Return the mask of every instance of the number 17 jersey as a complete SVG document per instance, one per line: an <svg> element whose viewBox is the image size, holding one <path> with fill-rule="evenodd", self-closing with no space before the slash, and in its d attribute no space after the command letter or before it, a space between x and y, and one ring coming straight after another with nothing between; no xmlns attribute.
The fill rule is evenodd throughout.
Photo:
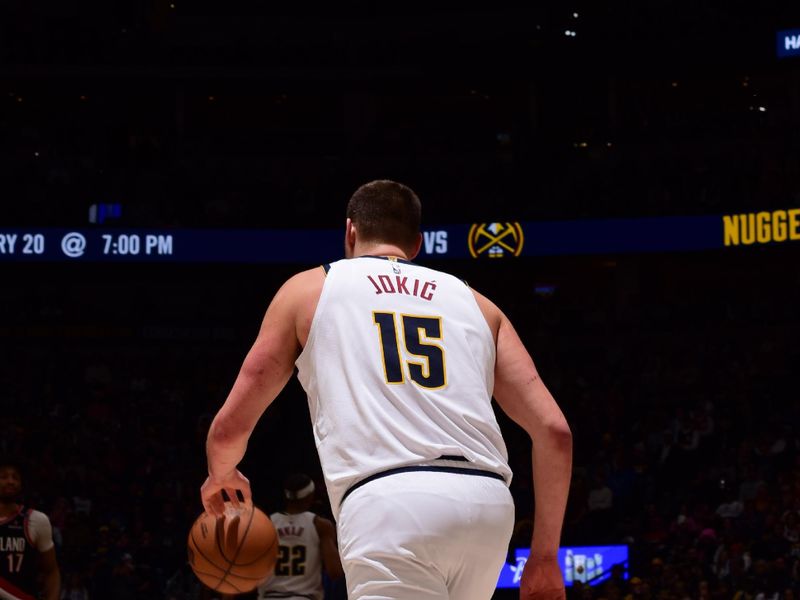
<svg viewBox="0 0 800 600"><path fill-rule="evenodd" d="M398 259L365 256L336 262L326 267L327 274L304 349L297 361L298 377L307 394L316 444L335 517L341 501L349 487L372 475L394 468L430 464L453 458L464 461L461 465L497 473L510 483L507 453L491 403L494 382L495 348L494 338L471 290L464 282L446 273Z"/></svg>

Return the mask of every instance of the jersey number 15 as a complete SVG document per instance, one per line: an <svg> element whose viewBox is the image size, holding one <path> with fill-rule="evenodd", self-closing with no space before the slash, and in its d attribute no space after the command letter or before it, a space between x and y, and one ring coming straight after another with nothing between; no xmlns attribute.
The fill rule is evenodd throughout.
<svg viewBox="0 0 800 600"><path fill-rule="evenodd" d="M400 314L400 327L406 351L411 356L421 360L410 359L402 360L398 339L397 315L392 312L374 312L373 314L373 322L378 328L379 340L381 347L385 379L388 384L405 384L405 370L402 362L407 363L409 377L416 384L427 389L440 389L446 386L446 374L445 355L443 347L429 340L443 340L442 317L408 315Z"/></svg>

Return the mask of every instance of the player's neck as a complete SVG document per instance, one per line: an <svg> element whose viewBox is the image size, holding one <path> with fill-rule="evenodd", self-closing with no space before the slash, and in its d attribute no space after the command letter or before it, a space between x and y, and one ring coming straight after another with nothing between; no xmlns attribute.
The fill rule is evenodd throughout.
<svg viewBox="0 0 800 600"><path fill-rule="evenodd" d="M359 247L357 245L354 252L354 257L365 256L382 256L399 258L404 260L408 260L408 253L396 245L390 244L372 244Z"/></svg>
<svg viewBox="0 0 800 600"><path fill-rule="evenodd" d="M0 519L4 519L12 516L18 513L20 509L20 505L14 501L0 501Z"/></svg>

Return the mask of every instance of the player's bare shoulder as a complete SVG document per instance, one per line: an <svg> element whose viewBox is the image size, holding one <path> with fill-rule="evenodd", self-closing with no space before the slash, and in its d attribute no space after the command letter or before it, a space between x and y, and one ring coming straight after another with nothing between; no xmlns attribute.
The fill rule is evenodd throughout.
<svg viewBox="0 0 800 600"><path fill-rule="evenodd" d="M298 341L305 346L319 299L324 285L326 274L325 269L320 266L297 273L286 282L276 296L283 295L294 310Z"/></svg>
<svg viewBox="0 0 800 600"><path fill-rule="evenodd" d="M314 294L314 291L318 295L322 288L326 274L324 267L320 266L303 271L298 272L287 280L281 288L281 292L289 294L296 300L306 299Z"/></svg>

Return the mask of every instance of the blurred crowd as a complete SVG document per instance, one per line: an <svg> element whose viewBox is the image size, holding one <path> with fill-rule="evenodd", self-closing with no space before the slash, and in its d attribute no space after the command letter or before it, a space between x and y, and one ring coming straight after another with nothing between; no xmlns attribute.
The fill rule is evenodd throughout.
<svg viewBox="0 0 800 600"><path fill-rule="evenodd" d="M559 275L548 298L503 287L491 294L515 322L548 385L563 407L575 435L575 468L563 539L566 545L628 544L630 564L605 567L610 577L598 586L573 586L570 598L795 598L800 586L800 445L791 361L799 317L791 304L800 282L770 283L785 263L775 252L756 256L629 257L624 264L564 260L547 268ZM9 305L0 332L16 352L0 370L3 403L1 453L24 458L27 501L51 516L67 599L201 598L204 593L186 567L185 540L190 524L201 510L197 490L205 475L204 438L211 417L224 399L257 326L265 300L284 274L252 266L232 273L221 268L205 272L205 280L171 272L169 286L157 276L133 278L109 274L110 266L88 273L50 272L24 294L5 293ZM279 509L281 480L289 472L302 469L321 481L302 390L293 382L258 427L244 469L253 482L256 501L266 510ZM526 546L530 537L532 496L528 442L522 432L501 415L515 477L512 486L519 518L513 546ZM471 283L484 291L497 276L499 265L452 263L455 273L471 274ZM549 275L536 265L529 271L506 262L503 273ZM266 289L248 292L244 282L257 272ZM328 513L324 495L317 510ZM241 298L240 311L230 298Z"/></svg>
<svg viewBox="0 0 800 600"><path fill-rule="evenodd" d="M409 183L425 201L426 223L462 223L482 219L530 220L732 213L794 206L800 196L800 154L791 123L800 123L800 106L785 102L790 93L779 73L749 77L721 74L711 78L608 79L585 90L570 84L546 81L537 86L498 84L471 87L459 82L415 84L413 95L400 83L397 90L353 90L343 84L323 88L311 82L281 85L256 79L243 86L221 85L211 80L162 82L144 76L111 84L103 77L57 84L54 80L8 82L0 91L0 178L10 193L3 220L10 226L87 226L90 205L102 203L122 204L122 215L103 224L113 226L167 227L330 226L341 221L341 207L358 184L384 176Z"/></svg>
<svg viewBox="0 0 800 600"><path fill-rule="evenodd" d="M628 580L621 569L605 568L608 580L590 588L575 584L569 598L755 599L795 598L800 590L800 437L796 425L800 418L790 363L799 319L785 299L797 293L797 278L785 285L773 283L783 277L778 256L756 258L652 259L631 278L641 283L638 287L617 283L617 297L605 307L603 290L589 301L597 310L569 311L560 303L546 303L527 331L543 330L534 340L546 378L555 374L556 398L562 399L575 436L576 458L564 536L564 545L629 544ZM585 330L561 340L547 339L554 329ZM530 532L530 523L519 523L518 546ZM516 489L521 511L531 498ZM765 271L754 277L753 267ZM617 319L608 315L616 307Z"/></svg>
<svg viewBox="0 0 800 600"><path fill-rule="evenodd" d="M800 206L800 100L795 62L774 63L770 11L747 11L747 24L720 7L681 14L661 7L580 9L556 2L515 12L456 17L448 8L423 20L390 14L375 31L365 25L361 9L311 18L304 6L262 9L261 17L232 16L163 0L116 5L11 1L0 23L0 173L3 227L87 227L92 204L121 204L121 213L100 225L131 227L333 227L342 222L346 198L363 182L387 176L411 185L423 199L424 224L734 213ZM572 426L576 445L574 475L564 534L565 545L628 544L631 561L611 569L601 585L571 587L569 598L790 600L800 595L800 419L794 375L800 287L792 246L665 256L554 258L506 264L442 263L494 299L511 317ZM51 516L67 600L181 600L207 596L186 566L185 538L200 509L198 490L205 476L204 440L210 419L227 394L265 306L289 268L252 266L27 265L5 263L0 295L0 365L0 453L24 459L26 502ZM302 391L292 382L257 431L245 466L262 509L278 509L283 476L301 469L322 483ZM527 438L501 415L515 476L512 487L519 517L513 545L528 545L533 498ZM563 37L564 26L580 31L576 39Z"/></svg>

